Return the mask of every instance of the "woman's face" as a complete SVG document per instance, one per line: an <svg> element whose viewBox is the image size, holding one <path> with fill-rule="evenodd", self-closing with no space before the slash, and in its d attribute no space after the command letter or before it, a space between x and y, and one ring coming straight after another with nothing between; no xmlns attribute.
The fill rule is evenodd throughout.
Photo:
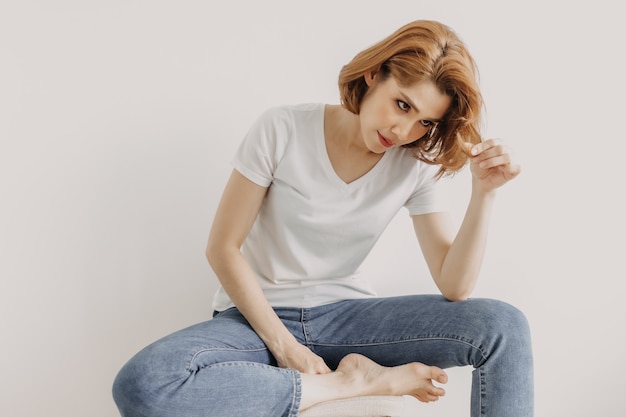
<svg viewBox="0 0 626 417"><path fill-rule="evenodd" d="M451 98L439 91L435 84L430 81L422 81L406 87L401 87L391 75L386 80L380 80L379 74L365 74L365 79L369 88L362 101L359 114L362 136L366 146L371 152L382 153L393 147L398 147L415 141L423 136L443 118L451 103Z"/></svg>

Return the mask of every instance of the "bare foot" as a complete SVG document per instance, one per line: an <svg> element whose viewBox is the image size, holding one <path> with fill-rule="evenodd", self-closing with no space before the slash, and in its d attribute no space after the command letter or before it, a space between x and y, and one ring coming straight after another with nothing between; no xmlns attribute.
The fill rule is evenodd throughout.
<svg viewBox="0 0 626 417"><path fill-rule="evenodd" d="M443 384L448 380L446 373L440 368L417 363L412 363L394 367L385 367L378 364L364 356L357 354L349 354L341 360L335 372L321 375L302 374L302 391L301 410L320 402L360 396L375 395L410 395L423 402L436 401L446 393L443 389L434 385L433 381Z"/></svg>
<svg viewBox="0 0 626 417"><path fill-rule="evenodd" d="M356 384L364 388L365 392L359 395L411 395L424 402L436 401L446 393L443 389L434 385L433 381L444 384L448 379L446 373L440 368L417 363L412 363L394 367L384 367L364 356L357 354L351 354L342 359L336 371L343 373Z"/></svg>

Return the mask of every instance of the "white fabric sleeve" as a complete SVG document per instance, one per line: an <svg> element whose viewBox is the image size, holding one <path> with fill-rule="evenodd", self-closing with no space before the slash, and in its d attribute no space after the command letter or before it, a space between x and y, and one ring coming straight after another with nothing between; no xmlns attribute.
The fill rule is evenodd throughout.
<svg viewBox="0 0 626 417"><path fill-rule="evenodd" d="M271 184L274 172L284 154L287 143L292 131L290 114L282 108L273 108L266 111L253 123L236 152L231 164L235 169L251 181L266 188Z"/></svg>
<svg viewBox="0 0 626 417"><path fill-rule="evenodd" d="M408 210L410 216L430 213L447 211L448 207L444 204L440 194L440 189L436 175L440 166L430 165L423 163L419 174L419 178L414 191L404 205Z"/></svg>

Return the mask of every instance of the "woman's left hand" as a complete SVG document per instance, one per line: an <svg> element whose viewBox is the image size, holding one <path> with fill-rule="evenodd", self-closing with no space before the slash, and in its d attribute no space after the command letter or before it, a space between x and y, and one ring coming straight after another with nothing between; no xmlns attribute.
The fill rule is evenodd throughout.
<svg viewBox="0 0 626 417"><path fill-rule="evenodd" d="M493 191L516 177L521 171L520 165L515 163L512 159L509 147L500 139L490 139L474 145L470 143L466 144L467 148L471 155L470 160L470 167L474 182L483 192L487 193Z"/></svg>

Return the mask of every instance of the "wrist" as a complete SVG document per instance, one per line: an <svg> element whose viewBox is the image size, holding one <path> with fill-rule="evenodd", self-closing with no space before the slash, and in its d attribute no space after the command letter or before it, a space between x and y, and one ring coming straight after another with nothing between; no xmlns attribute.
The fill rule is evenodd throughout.
<svg viewBox="0 0 626 417"><path fill-rule="evenodd" d="M260 335L266 345L273 355L277 357L283 356L290 351L293 345L299 344L293 335L286 329L276 334L265 336Z"/></svg>
<svg viewBox="0 0 626 417"><path fill-rule="evenodd" d="M481 187L476 181L472 181L472 190L471 197L474 198L483 200L488 201L493 201L497 194L497 188L487 189Z"/></svg>

